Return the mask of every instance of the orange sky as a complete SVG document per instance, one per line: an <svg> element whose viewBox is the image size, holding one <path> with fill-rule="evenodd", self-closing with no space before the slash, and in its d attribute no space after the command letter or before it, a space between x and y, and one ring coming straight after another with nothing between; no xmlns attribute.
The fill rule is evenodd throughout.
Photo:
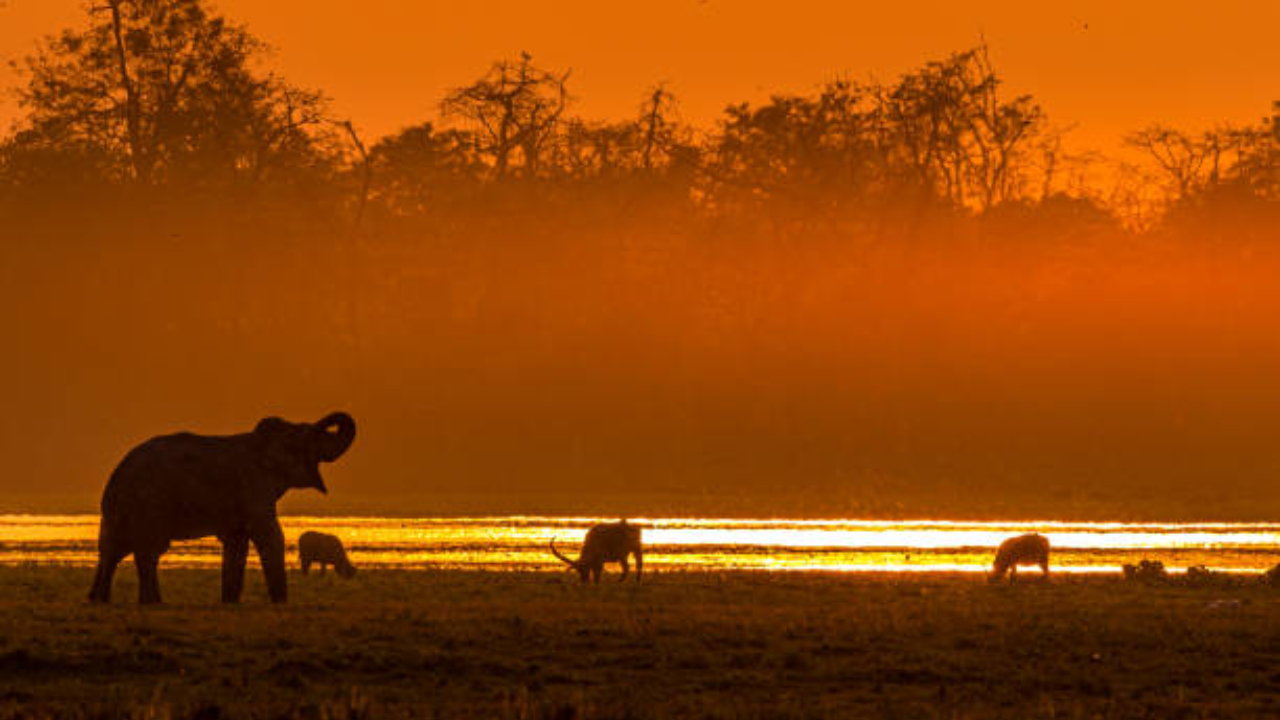
<svg viewBox="0 0 1280 720"><path fill-rule="evenodd" d="M928 59L972 45L984 34L1011 89L1036 93L1059 124L1077 123L1076 144L1107 148L1119 134L1157 119L1192 128L1221 120L1255 122L1280 95L1280 59L1274 30L1280 26L1280 4L1269 0L1228 0L1211 5L1179 0L1090 0L1053 4L1006 0L892 2L876 9L846 0L650 0L638 2L492 0L448 3L393 0L223 0L216 5L278 47L277 66L293 82L325 89L368 135L378 135L431 116L444 90L478 76L491 60L526 50L550 68L572 67L578 112L592 117L630 114L646 86L665 79L680 97L686 119L707 123L729 102L761 98L775 91L803 91L840 74L889 78ZM37 36L82 21L81 0L0 0L0 60L8 62L28 52ZM17 113L11 98L0 100L0 123L7 124ZM0 68L0 84L12 86L13 75Z"/></svg>

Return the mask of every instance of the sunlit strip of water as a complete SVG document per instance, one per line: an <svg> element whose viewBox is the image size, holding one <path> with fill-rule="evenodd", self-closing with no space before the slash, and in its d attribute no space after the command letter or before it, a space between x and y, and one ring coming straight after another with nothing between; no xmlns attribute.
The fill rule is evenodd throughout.
<svg viewBox="0 0 1280 720"><path fill-rule="evenodd" d="M822 570L835 571L983 571L990 565L993 550L1004 538L1029 531L1048 535L1054 547L1053 565L1066 572L1117 572L1121 564L1145 558L1161 560L1173 570L1201 564L1214 569L1251 572L1267 569L1280 561L1280 523L1092 523L1049 521L981 522L934 520L902 521L848 520L752 520L693 518L634 518L629 521L645 528L646 566L671 569ZM307 529L341 536L357 565L408 568L546 569L557 565L546 547L553 538L572 553L586 529L603 518L517 516L407 519L362 517L346 518L291 517L281 520L290 543ZM0 564L37 563L92 565L96 558L97 516L0 515ZM207 540L177 544L164 558L168 566L211 567L221 563L217 543Z"/></svg>

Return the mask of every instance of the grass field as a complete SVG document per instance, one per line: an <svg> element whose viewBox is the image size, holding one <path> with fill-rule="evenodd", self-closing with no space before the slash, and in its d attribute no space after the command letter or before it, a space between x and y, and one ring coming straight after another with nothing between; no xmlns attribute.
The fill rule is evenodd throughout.
<svg viewBox="0 0 1280 720"><path fill-rule="evenodd" d="M166 606L136 608L131 566L117 580L115 606L93 607L82 601L92 576L89 569L38 567L0 569L0 718L167 718L591 718L1280 718L1280 591L1248 579L1201 586L1127 584L1113 577L1058 577L1052 583L988 586L977 576L675 573L647 577L645 584L582 586L569 574L370 570L350 581L292 573L290 604L270 606L255 571L242 606L220 606L216 571L162 570Z"/></svg>

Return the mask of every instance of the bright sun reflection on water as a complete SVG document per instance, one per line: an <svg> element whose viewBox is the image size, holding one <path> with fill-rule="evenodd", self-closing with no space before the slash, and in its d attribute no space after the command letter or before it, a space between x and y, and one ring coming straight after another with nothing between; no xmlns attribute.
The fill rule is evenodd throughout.
<svg viewBox="0 0 1280 720"><path fill-rule="evenodd" d="M669 569L710 569L980 572L990 565L993 550L1005 537L1030 531L1048 535L1053 546L1053 565L1065 572L1117 572L1121 564L1145 558L1160 559L1173 570L1199 564L1222 570L1255 572L1280 562L1280 524L1195 523L1191 524L1077 523L1053 521L1002 522L822 520L746 520L663 518L636 518L629 521L645 527L646 566ZM326 531L342 538L356 564L373 567L432 568L544 569L558 566L546 548L553 537L566 549L573 550L589 526L608 518L516 516L418 519L289 517L281 521L291 543L304 530ZM0 564L37 563L92 565L96 558L97 516L0 515ZM220 551L213 540L177 544L165 557L166 566L210 567L220 564Z"/></svg>

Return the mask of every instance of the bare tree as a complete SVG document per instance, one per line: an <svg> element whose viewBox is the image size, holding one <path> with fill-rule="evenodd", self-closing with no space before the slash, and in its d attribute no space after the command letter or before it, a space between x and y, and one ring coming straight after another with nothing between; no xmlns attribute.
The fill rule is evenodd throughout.
<svg viewBox="0 0 1280 720"><path fill-rule="evenodd" d="M523 173L529 176L537 175L542 155L571 99L567 89L567 81L571 71L553 72L534 66L531 55L522 52L519 62L499 61L480 79L469 85L452 90L441 103L442 115L465 119L475 126L481 139L481 149L491 157L495 178L505 178L512 169L513 159L519 156Z"/></svg>
<svg viewBox="0 0 1280 720"><path fill-rule="evenodd" d="M1000 82L989 57L988 47L983 43L971 53L967 63L971 106L963 116L967 121L967 152L962 152L968 177L975 191L980 208L985 209L1019 195L1024 180L1025 156L1036 138L1044 129L1044 112L1028 95L1021 96L1005 101L999 94Z"/></svg>
<svg viewBox="0 0 1280 720"><path fill-rule="evenodd" d="M676 124L673 119L675 112L675 96L667 90L665 84L658 84L650 92L641 106L640 110L643 133L643 148L642 152L643 166L646 171L653 170L655 155L669 149L673 142L673 129Z"/></svg>
<svg viewBox="0 0 1280 720"><path fill-rule="evenodd" d="M661 177L676 164L687 160L692 150L690 132L677 120L675 97L661 84L651 89L640 104L637 115L634 119L612 122L593 122L574 117L562 122L556 137L554 158L556 171L562 175L577 179Z"/></svg>
<svg viewBox="0 0 1280 720"><path fill-rule="evenodd" d="M361 173L361 186L356 215L352 225L353 231L358 232L362 224L368 202L372 180L372 168L368 151L364 143L359 136L353 124L349 119L338 123L339 127L345 130L360 159Z"/></svg>
<svg viewBox="0 0 1280 720"><path fill-rule="evenodd" d="M936 187L941 196L957 207L974 206L984 210L1021 194L1033 167L1031 159L1046 122L1042 108L1027 94L1006 100L985 43L971 50L956 54L906 75L892 88L874 88L875 124L881 134L878 140L889 164L906 169L921 186Z"/></svg>
<svg viewBox="0 0 1280 720"><path fill-rule="evenodd" d="M1124 139L1125 145L1140 150L1156 165L1162 178L1171 189L1174 201L1186 198L1207 180L1205 169L1213 155L1213 148L1201 138L1196 138L1179 130L1156 124L1127 135Z"/></svg>

